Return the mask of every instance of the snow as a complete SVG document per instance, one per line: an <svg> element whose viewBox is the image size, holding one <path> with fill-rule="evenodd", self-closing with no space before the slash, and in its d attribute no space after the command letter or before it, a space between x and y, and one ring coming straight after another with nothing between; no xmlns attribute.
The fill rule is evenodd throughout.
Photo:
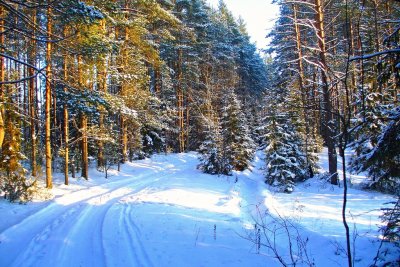
<svg viewBox="0 0 400 267"><path fill-rule="evenodd" d="M155 155L151 158L124 164L120 172L111 169L109 179L104 179L104 174L91 169L89 181L70 178L70 186L63 185L62 174L56 174L51 200L36 200L26 205L12 204L0 199L0 266L281 266L270 250L263 247L258 251L257 246L247 239L252 237L255 221L260 211L269 211L273 216L289 218L294 222L304 240L308 239L307 247L316 266L346 266L345 253L339 248L344 247L344 230L341 220L342 188L332 186L317 178L309 180L297 186L291 194L276 193L265 185L261 169L264 165L262 152L258 152L253 163L252 171L234 172L232 176L216 176L205 174L195 168L199 163L197 153ZM356 262L358 266L367 266L372 263L379 245L378 232L380 209L384 203L394 200L393 196L361 190L355 186L349 189L348 216L351 228L356 231ZM287 244L283 241L278 244L278 250L284 257L287 253ZM352 177L354 185L366 178L361 176ZM321 167L326 168L327 159L322 157ZM399 255L389 253L387 257L395 258Z"/></svg>

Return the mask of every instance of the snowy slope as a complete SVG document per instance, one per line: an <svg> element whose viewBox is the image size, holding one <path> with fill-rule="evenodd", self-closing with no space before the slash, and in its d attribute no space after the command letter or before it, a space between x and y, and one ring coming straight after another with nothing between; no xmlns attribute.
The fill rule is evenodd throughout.
<svg viewBox="0 0 400 267"><path fill-rule="evenodd" d="M308 248L316 266L345 266L346 260L338 248L343 242L343 228L340 222L341 189L323 185L318 180L311 180L302 185L291 195L274 193L268 190L263 182L261 153L256 156L253 171L247 170L230 177L206 175L195 168L198 162L196 153L156 155L149 159L126 164L119 173L114 171L109 179L105 179L102 173L91 170L89 181L72 179L72 184L68 187L63 185L61 180L56 180L53 199L49 201L37 201L24 205L12 204L0 200L0 266L281 266L271 251L263 247L259 251L256 245L246 239L254 237L254 226L258 211L270 210L272 214L293 215L302 237L309 239ZM387 195L351 189L351 209L358 232L357 243L357 260L360 266L367 266L375 255L378 244L376 240L379 209L384 202L393 199ZM287 243L278 238L278 250L285 258L288 254Z"/></svg>

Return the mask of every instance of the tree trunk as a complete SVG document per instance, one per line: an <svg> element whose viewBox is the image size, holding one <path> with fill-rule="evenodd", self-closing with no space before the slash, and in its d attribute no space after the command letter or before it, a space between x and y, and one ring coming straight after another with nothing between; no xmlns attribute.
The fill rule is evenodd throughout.
<svg viewBox="0 0 400 267"><path fill-rule="evenodd" d="M331 98L331 94L329 89L327 71L326 46L325 40L324 21L324 13L323 13L321 0L315 0L316 16L316 25L318 40L319 51L319 56L321 72L322 86L324 106L323 108L324 120L323 129L325 142L327 146L328 150L329 172L331 176L331 184L338 185L337 162L337 157L334 139L334 126L332 113Z"/></svg>
<svg viewBox="0 0 400 267"><path fill-rule="evenodd" d="M121 111L120 118L120 149L121 157L118 166L118 171L120 171L120 163L125 163L127 160L128 142L127 127L124 116ZM128 29L126 26L124 29L124 39L122 52L121 52L123 56L121 61L122 66L121 70L124 75L126 72L125 66L126 67L128 63L127 59L129 55L128 54L128 46L129 46L128 42L129 38ZM125 87L124 82L121 82L121 88L120 95L124 95L128 92L125 92ZM125 0L125 4L124 5L127 10L129 8L128 1ZM126 13L125 18L128 19L128 15Z"/></svg>
<svg viewBox="0 0 400 267"><path fill-rule="evenodd" d="M305 148L307 165L310 170L310 175L312 175L312 168L309 162L309 146L308 142L309 134L309 121L308 123L309 118L307 110L307 102L306 98L307 92L306 92L304 75L303 58L301 47L301 34L300 29L297 18L297 4L292 4L294 15L294 22L296 39L296 43L298 58L298 63L297 65L299 74L298 75L299 85L301 96L302 104L302 108L304 119L306 133L305 140Z"/></svg>
<svg viewBox="0 0 400 267"><path fill-rule="evenodd" d="M122 115L121 114L120 121L121 133L120 138L121 138L120 142L121 148L121 163L125 163L127 161L128 149L128 142L127 127L124 116Z"/></svg>
<svg viewBox="0 0 400 267"><path fill-rule="evenodd" d="M47 16L47 37L48 39L46 45L46 77L45 100L45 144L46 166L46 188L52 188L52 164L51 141L51 115L50 111L51 103L51 82L52 76L51 53L52 45L51 41L52 31L52 21L51 16L52 12L51 7L51 0L48 1Z"/></svg>
<svg viewBox="0 0 400 267"><path fill-rule="evenodd" d="M3 54L4 52L5 35L4 26L4 21L3 17L5 14L3 6L0 5L0 50ZM0 83L1 81L0 88L0 102L2 103L3 102L4 92L4 86L3 82L5 82L5 59L4 57L0 57ZM5 133L4 118L3 120L4 112L4 108L3 104L1 104L0 105L0 147L1 149L4 139Z"/></svg>
<svg viewBox="0 0 400 267"><path fill-rule="evenodd" d="M35 93L36 77L34 77L34 68L28 68L28 74L31 78L29 80L29 93L28 101L30 120L30 128L31 150L31 175L36 178L37 172L37 167L36 160L37 162L36 145L36 134L35 125L36 127L35 119L35 115L36 111L35 106ZM36 48L35 33L35 29L33 29L33 37L31 47L29 53L29 64L36 66ZM34 10L32 15L32 19L35 24L36 22L36 11Z"/></svg>
<svg viewBox="0 0 400 267"><path fill-rule="evenodd" d="M88 171L89 167L88 156L88 149L87 128L87 118L86 114L81 114L80 120L81 136L81 145L82 165L81 176L86 179L88 179ZM82 59L82 55L78 55L78 77L79 85L82 91L84 90L83 83L82 64L83 66Z"/></svg>
<svg viewBox="0 0 400 267"><path fill-rule="evenodd" d="M104 162L105 162L104 155L104 145L102 140L99 140L98 142L98 146L97 163L97 168L100 170L105 167ZM102 129L104 128L104 114L105 113L101 112L99 118L99 128Z"/></svg>
<svg viewBox="0 0 400 267"><path fill-rule="evenodd" d="M178 52L177 67L177 100L178 116L178 120L179 138L178 136L179 144L179 152L181 153L185 151L185 137L184 116L184 108L183 104L184 98L182 87L182 51L180 48Z"/></svg>
<svg viewBox="0 0 400 267"><path fill-rule="evenodd" d="M100 70L99 74L100 76L98 80L99 82L99 91L106 93L107 91L107 59L105 56L101 63ZM97 169L101 169L105 167L104 150L104 145L102 140L99 140L98 143L97 167ZM105 116L103 108L101 108L100 113L99 122L99 126L100 130L103 130L104 126L104 116ZM102 20L101 23L102 29L105 34L106 32L106 24L105 20Z"/></svg>
<svg viewBox="0 0 400 267"><path fill-rule="evenodd" d="M84 114L82 114L81 119L82 143L81 141L82 157L82 165L81 176L87 180L89 176L88 173L89 166L88 153L88 147L87 128L87 122L88 124L87 116Z"/></svg>
<svg viewBox="0 0 400 267"><path fill-rule="evenodd" d="M69 185L69 119L68 108L67 103L64 103L63 112L63 123L64 141L65 145L64 164L65 162L64 171L64 177L65 185ZM64 55L64 63L63 67L64 77L64 83L66 83L68 78L68 68L67 55ZM67 28L64 28L64 37L68 36L67 35ZM64 91L66 94L68 90L66 84L64 87Z"/></svg>

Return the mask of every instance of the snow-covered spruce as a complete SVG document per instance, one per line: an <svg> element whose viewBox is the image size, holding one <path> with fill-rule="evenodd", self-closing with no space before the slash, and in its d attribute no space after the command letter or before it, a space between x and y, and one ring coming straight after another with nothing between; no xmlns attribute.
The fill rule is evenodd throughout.
<svg viewBox="0 0 400 267"><path fill-rule="evenodd" d="M267 145L265 152L266 169L265 170L266 183L276 186L281 187L283 192L291 193L294 189L295 182L298 182L308 178L309 170L309 166L307 163L306 155L301 146L301 139L289 120L284 114L280 115L271 113L269 122L266 127L267 131L266 135Z"/></svg>
<svg viewBox="0 0 400 267"><path fill-rule="evenodd" d="M242 171L249 167L255 151L255 145L250 135L246 119L242 110L240 102L232 89L227 91L223 100L223 105L221 119L215 121L211 119L206 121L208 127L205 134L205 139L198 150L200 157L201 164L199 166L204 172L212 174L221 174L230 175L233 170Z"/></svg>

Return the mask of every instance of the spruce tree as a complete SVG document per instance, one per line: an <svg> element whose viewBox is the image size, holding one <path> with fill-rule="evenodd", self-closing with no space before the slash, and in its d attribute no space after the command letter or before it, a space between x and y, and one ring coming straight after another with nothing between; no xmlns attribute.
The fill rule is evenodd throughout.
<svg viewBox="0 0 400 267"><path fill-rule="evenodd" d="M265 150L266 171L265 171L266 183L276 186L281 187L284 192L291 193L294 189L295 183L303 180L307 178L308 168L306 160L306 156L301 146L301 139L295 130L289 119L283 114L274 114L270 117L269 123L266 127L267 131L266 137L268 145Z"/></svg>
<svg viewBox="0 0 400 267"><path fill-rule="evenodd" d="M222 137L221 128L218 122L212 121L214 120L204 119L208 126L205 132L205 138L198 150L199 154L200 163L199 167L203 172L211 174L229 174L231 170L225 163L222 157L223 150L222 143L223 142Z"/></svg>
<svg viewBox="0 0 400 267"><path fill-rule="evenodd" d="M250 163L253 158L255 150L255 145L250 135L246 118L243 113L241 105L233 89L232 89L226 91L225 97L223 102L222 123L224 146L224 157L231 168L238 171L242 171L250 166Z"/></svg>

